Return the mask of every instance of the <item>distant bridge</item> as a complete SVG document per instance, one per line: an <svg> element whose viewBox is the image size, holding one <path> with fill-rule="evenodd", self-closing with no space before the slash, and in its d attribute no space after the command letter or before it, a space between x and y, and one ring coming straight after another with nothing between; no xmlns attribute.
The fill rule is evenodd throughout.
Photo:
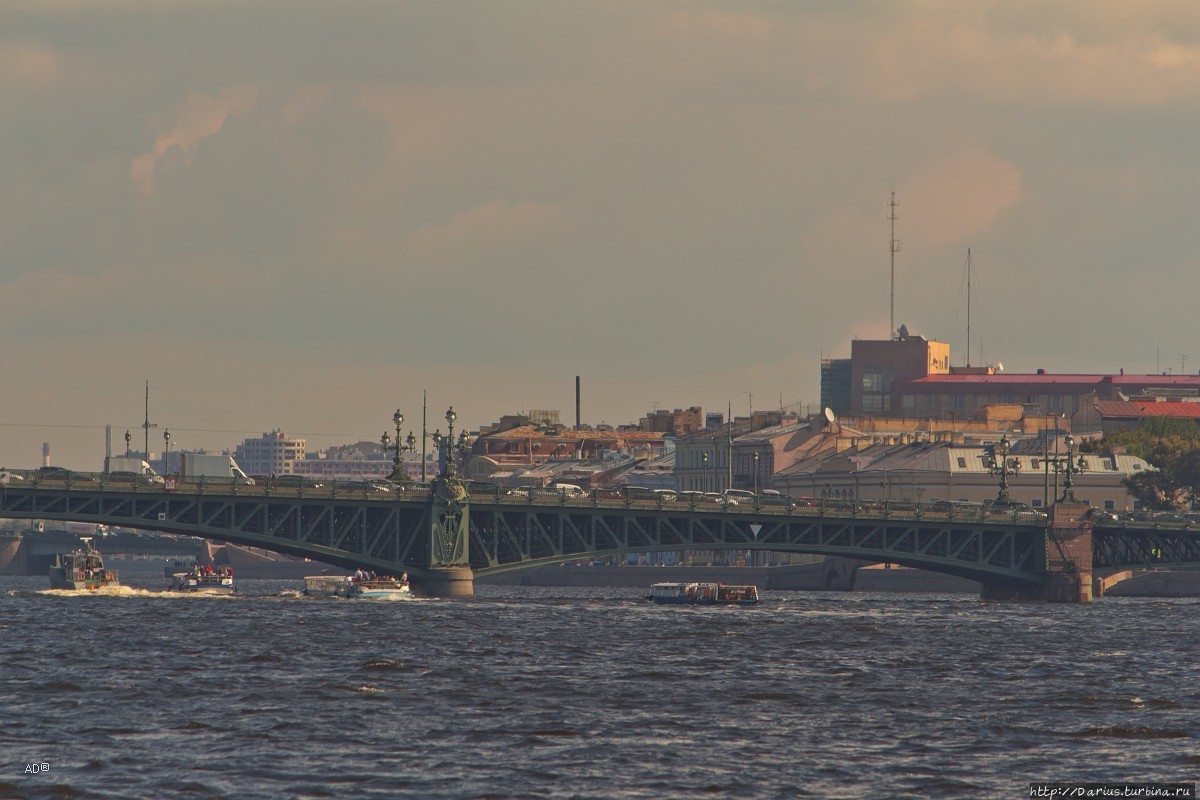
<svg viewBox="0 0 1200 800"><path fill-rule="evenodd" d="M1090 581L1092 570L1200 567L1200 532L1181 527L1133 527L1114 523L1092 526L1080 506L1055 505L1050 520L1040 512L996 513L960 505L831 501L806 505L774 497L729 506L672 500L569 498L548 493L517 497L490 490L466 497L461 480L411 487L398 494L372 492L365 488L271 489L228 485L179 485L173 490L78 480L69 482L23 482L0 486L0 517L84 522L159 531L269 549L353 569L359 567L390 573L408 572L414 582L437 594L449 569L458 588L448 594L469 594L472 578L543 565L637 552L713 550L820 554L896 564L950 574L981 582L986 597L1041 597L1049 580Z"/></svg>

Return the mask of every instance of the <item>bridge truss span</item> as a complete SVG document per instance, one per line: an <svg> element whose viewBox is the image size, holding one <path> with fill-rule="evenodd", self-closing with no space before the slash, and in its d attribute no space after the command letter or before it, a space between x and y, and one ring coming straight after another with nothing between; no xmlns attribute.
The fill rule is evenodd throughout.
<svg viewBox="0 0 1200 800"><path fill-rule="evenodd" d="M521 507L475 502L471 508L471 547L473 566L479 576L584 558L633 552L725 550L756 550L841 556L937 570L975 580L1036 583L1045 571L1045 530L1041 527L958 521L954 523L848 515L844 517L738 513L734 514L629 508L572 508L555 505Z"/></svg>
<svg viewBox="0 0 1200 800"><path fill-rule="evenodd" d="M412 533L428 528L430 512L424 497L411 502L397 501L381 502L354 498L283 496L276 497L186 492L66 491L51 489L26 489L0 492L0 517L88 522L192 536L265 549L345 567L371 566L388 571L418 571L426 556L427 540Z"/></svg>

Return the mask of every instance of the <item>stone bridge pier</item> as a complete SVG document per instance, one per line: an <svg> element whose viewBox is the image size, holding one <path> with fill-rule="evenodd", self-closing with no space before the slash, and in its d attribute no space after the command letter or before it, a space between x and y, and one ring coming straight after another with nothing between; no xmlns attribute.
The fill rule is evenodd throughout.
<svg viewBox="0 0 1200 800"><path fill-rule="evenodd" d="M1062 603L1090 603L1093 598L1093 557L1092 524L1088 514L1089 508L1085 503L1055 503L1050 510L1049 526L1046 533L1047 571L1041 585L984 585L981 592L981 600L1004 601L1036 601Z"/></svg>

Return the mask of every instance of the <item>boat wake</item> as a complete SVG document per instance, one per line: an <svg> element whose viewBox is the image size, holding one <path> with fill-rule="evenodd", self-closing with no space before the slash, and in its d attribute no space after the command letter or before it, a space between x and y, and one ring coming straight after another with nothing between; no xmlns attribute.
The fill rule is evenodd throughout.
<svg viewBox="0 0 1200 800"><path fill-rule="evenodd" d="M156 593L146 590L136 589L132 587L121 585L107 585L92 590L80 589L50 589L38 590L36 594L50 596L75 597L86 596L150 596Z"/></svg>

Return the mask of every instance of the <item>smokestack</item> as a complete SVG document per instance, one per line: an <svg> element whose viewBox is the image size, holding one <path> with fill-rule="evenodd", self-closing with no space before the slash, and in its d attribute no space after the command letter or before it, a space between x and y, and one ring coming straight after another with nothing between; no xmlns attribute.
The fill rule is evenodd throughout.
<svg viewBox="0 0 1200 800"><path fill-rule="evenodd" d="M106 425L105 446L105 464L107 465L111 456L111 424Z"/></svg>
<svg viewBox="0 0 1200 800"><path fill-rule="evenodd" d="M576 402L575 407L575 429L578 430L581 426L581 399L580 376L576 375Z"/></svg>
<svg viewBox="0 0 1200 800"><path fill-rule="evenodd" d="M43 452L42 461L43 461L42 466L50 466L50 442L44 442L42 448Z"/></svg>

